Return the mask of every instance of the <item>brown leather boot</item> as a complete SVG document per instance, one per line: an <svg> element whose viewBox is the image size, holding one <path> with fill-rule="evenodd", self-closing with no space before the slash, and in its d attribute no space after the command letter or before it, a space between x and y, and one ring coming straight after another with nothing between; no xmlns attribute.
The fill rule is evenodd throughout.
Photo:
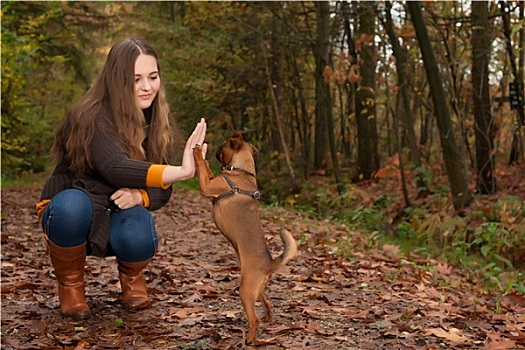
<svg viewBox="0 0 525 350"><path fill-rule="evenodd" d="M84 288L84 265L86 257L86 243L74 247L64 248L60 247L47 240L50 251L50 256L56 278L58 282L59 298L61 313L65 316L72 317L76 319L81 319L89 317L90 311L85 299Z"/></svg>
<svg viewBox="0 0 525 350"><path fill-rule="evenodd" d="M131 309L143 309L149 307L152 303L148 299L146 279L141 270L143 270L151 260L151 259L139 262L127 263L117 258L119 275L123 296L123 303L126 308Z"/></svg>

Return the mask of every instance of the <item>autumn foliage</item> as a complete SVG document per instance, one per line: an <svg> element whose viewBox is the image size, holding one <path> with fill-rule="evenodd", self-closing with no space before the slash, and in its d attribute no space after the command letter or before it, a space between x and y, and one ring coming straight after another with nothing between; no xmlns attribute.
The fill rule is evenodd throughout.
<svg viewBox="0 0 525 350"><path fill-rule="evenodd" d="M444 262L413 252L404 255L396 245L373 244L367 236L340 223L312 220L296 212L275 208L263 208L261 216L268 243L275 256L281 248L278 232L281 227L289 228L300 244L298 256L275 275L268 288L268 295L274 309L274 322L261 324L260 338L268 343L260 349L304 348L313 349L391 348L418 349L464 348L471 349L521 349L525 347L525 296L520 293L488 293L475 276ZM122 306L115 258L88 258L86 265L86 295L94 314L89 320L74 322L60 316L55 284L49 259L45 252L45 242L31 207L38 197L39 186L3 189L2 230L2 349L34 348L79 349L111 348L170 349L242 349L246 322L238 296L239 269L233 249L215 227L210 215L210 203L194 190L176 189L170 204L155 214L158 232L161 236L160 250L146 271L148 290L155 304L147 310L129 313Z"/></svg>

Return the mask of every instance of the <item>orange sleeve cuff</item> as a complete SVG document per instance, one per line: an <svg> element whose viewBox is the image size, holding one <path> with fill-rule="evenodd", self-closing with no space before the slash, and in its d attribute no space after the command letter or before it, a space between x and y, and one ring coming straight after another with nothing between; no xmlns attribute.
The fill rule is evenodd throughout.
<svg viewBox="0 0 525 350"><path fill-rule="evenodd" d="M45 199L36 204L36 209L37 213L39 222L42 222L42 215L45 209L51 200L49 199Z"/></svg>
<svg viewBox="0 0 525 350"><path fill-rule="evenodd" d="M149 197L147 191L143 189L139 189L140 194L141 193L143 201L143 207L148 208L150 206L150 202Z"/></svg>
<svg viewBox="0 0 525 350"><path fill-rule="evenodd" d="M172 184L163 184L162 180L162 176L163 172L168 165L152 164L149 168L147 173L146 184L147 187L154 187L166 189Z"/></svg>

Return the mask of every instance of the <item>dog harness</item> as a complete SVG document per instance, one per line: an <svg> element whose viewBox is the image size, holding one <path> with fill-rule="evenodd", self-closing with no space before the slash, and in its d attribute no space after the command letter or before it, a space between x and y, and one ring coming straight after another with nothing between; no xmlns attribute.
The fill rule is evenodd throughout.
<svg viewBox="0 0 525 350"><path fill-rule="evenodd" d="M261 195L259 191L249 191L243 190L237 187L233 182L228 175L224 174L221 174L227 182L231 188L231 190L227 191L212 199L212 203L214 204L219 200L223 198L228 196L233 195L236 193L244 194L252 197L257 200L261 199ZM238 170L231 167L226 170Z"/></svg>

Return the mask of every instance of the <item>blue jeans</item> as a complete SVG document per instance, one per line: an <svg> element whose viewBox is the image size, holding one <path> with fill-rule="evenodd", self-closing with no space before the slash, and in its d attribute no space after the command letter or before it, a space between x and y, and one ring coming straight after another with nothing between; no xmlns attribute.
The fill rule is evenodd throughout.
<svg viewBox="0 0 525 350"><path fill-rule="evenodd" d="M54 196L43 212L42 221L42 227L51 242L60 247L64 248L77 246L86 242L93 218L94 209L91 199L82 190L70 189L61 192ZM116 257L126 262L135 262L144 261L153 257L157 249L158 242L153 217L148 210L140 206L131 208L110 213L110 234L109 247Z"/></svg>

